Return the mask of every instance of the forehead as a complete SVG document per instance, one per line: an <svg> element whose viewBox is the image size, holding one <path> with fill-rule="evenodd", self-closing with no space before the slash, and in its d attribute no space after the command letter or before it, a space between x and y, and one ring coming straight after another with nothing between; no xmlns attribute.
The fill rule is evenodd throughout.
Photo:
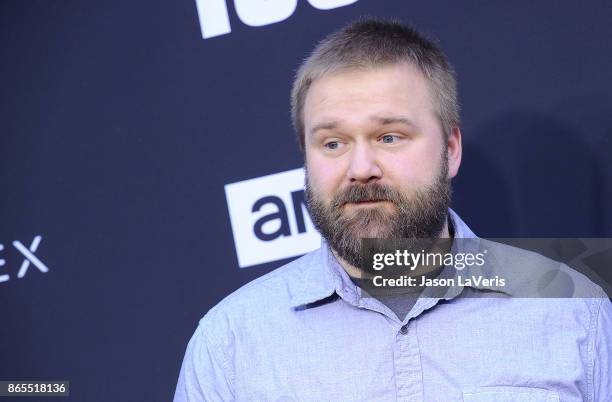
<svg viewBox="0 0 612 402"><path fill-rule="evenodd" d="M307 94L304 104L304 123L307 134L308 127L329 120L359 123L359 119L369 119L374 116L397 115L403 116L414 121L433 118L432 99L428 82L418 68L406 63L381 66L364 70L352 70L336 72L322 77L313 82Z"/></svg>

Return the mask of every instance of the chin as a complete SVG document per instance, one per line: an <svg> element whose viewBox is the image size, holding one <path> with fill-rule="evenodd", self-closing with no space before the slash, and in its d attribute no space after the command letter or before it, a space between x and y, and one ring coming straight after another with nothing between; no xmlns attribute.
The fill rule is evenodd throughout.
<svg viewBox="0 0 612 402"><path fill-rule="evenodd" d="M352 228L353 236L360 238L388 238L391 230L390 225L371 224L367 226L369 227Z"/></svg>

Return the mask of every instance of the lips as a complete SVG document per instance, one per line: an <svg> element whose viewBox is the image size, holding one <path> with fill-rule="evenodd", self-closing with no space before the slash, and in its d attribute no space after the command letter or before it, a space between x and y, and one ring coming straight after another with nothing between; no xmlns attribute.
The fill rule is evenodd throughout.
<svg viewBox="0 0 612 402"><path fill-rule="evenodd" d="M362 200L349 202L349 204L360 204L377 203L386 201L388 200L376 199L371 199L369 200Z"/></svg>

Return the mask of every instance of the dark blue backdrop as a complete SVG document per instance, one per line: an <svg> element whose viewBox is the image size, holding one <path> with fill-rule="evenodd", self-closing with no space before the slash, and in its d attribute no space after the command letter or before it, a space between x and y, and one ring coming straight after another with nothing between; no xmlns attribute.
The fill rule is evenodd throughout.
<svg viewBox="0 0 612 402"><path fill-rule="evenodd" d="M300 167L301 159L290 124L288 101L293 71L318 39L349 21L364 14L400 18L438 39L458 72L464 136L464 163L454 186L454 207L478 234L489 236L612 237L612 44L612 3L604 0L581 3L566 1L513 2L366 0L323 12L300 0L294 13L284 21L255 28L242 23L231 0L226 2L232 32L203 40L195 1L2 1L0 7L0 185L1 191L0 228L0 379L70 379L72 401L159 401L171 399L184 350L199 318L226 294L287 260L239 270L224 192L225 184ZM16 242L32 250L28 258L17 248ZM38 248L31 243L40 235Z"/></svg>

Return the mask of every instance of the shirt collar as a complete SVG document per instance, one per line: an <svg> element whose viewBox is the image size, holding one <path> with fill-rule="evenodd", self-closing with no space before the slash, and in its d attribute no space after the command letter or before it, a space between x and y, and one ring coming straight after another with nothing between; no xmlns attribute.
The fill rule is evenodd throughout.
<svg viewBox="0 0 612 402"><path fill-rule="evenodd" d="M449 217L454 229L454 239L451 253L470 253L474 254L485 251L490 242L478 237L460 217L456 212L449 208ZM465 270L459 270L452 267L447 267L443 273L444 277L454 277L457 284L459 275L469 278L474 277L493 278L498 271L496 264L487 263L483 266L473 265L466 266ZM465 287L480 291L484 291L499 292L511 296L513 292L509 286L501 286L497 285L492 281L484 281L477 283L473 281L469 286L458 285L450 287L441 299L448 300L456 297L463 292ZM424 297L428 294L424 292Z"/></svg>
<svg viewBox="0 0 612 402"><path fill-rule="evenodd" d="M292 307L297 307L319 301L331 296L335 293L336 274L329 266L329 258L330 251L326 241L322 239L322 243L320 248L306 255L304 263L300 272L300 277L291 296L291 303Z"/></svg>

